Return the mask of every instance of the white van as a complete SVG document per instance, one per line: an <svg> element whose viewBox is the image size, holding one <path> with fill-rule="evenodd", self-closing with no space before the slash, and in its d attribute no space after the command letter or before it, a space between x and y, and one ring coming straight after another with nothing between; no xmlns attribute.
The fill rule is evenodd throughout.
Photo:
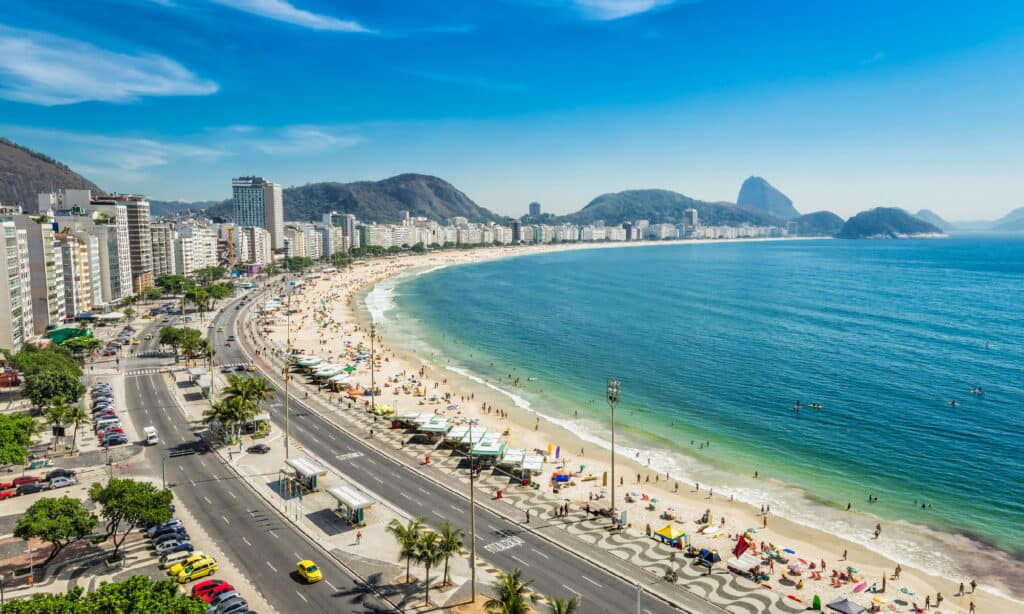
<svg viewBox="0 0 1024 614"><path fill-rule="evenodd" d="M95 427L95 431L103 430L111 426L120 426L120 422L118 418L114 417L107 417L109 418L104 418L96 422Z"/></svg>
<svg viewBox="0 0 1024 614"><path fill-rule="evenodd" d="M144 428L145 441L146 445L150 445L157 444L159 441L157 432L155 428L156 427L148 426Z"/></svg>

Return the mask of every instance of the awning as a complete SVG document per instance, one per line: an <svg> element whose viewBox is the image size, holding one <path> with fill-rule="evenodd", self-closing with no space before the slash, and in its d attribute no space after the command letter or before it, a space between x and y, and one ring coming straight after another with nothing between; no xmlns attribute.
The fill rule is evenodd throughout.
<svg viewBox="0 0 1024 614"><path fill-rule="evenodd" d="M469 427L465 425L460 425L452 428L447 434L445 438L447 440L456 440L460 441L468 435Z"/></svg>
<svg viewBox="0 0 1024 614"><path fill-rule="evenodd" d="M255 415L252 421L259 422L267 422L267 423L271 422L271 416L269 412L266 412Z"/></svg>
<svg viewBox="0 0 1024 614"><path fill-rule="evenodd" d="M748 572L762 563L759 558L749 552L745 552L738 558L732 556L725 560L726 566L744 572Z"/></svg>
<svg viewBox="0 0 1024 614"><path fill-rule="evenodd" d="M341 504L351 510L365 509L376 503L376 500L357 488L350 484L343 485L330 488L326 491L337 500Z"/></svg>
<svg viewBox="0 0 1024 614"><path fill-rule="evenodd" d="M121 319L126 317L125 313L117 311L96 316L99 320L116 320Z"/></svg>
<svg viewBox="0 0 1024 614"><path fill-rule="evenodd" d="M537 473L542 472L544 460L544 455L526 455L522 462L521 468L526 471Z"/></svg>
<svg viewBox="0 0 1024 614"><path fill-rule="evenodd" d="M477 456L491 456L496 457L502 454L506 446L506 444L499 439L487 439L481 441L471 449L471 454Z"/></svg>
<svg viewBox="0 0 1024 614"><path fill-rule="evenodd" d="M504 451L500 463L509 466L517 466L521 464L526 454L524 450L519 448L509 448Z"/></svg>
<svg viewBox="0 0 1024 614"><path fill-rule="evenodd" d="M199 367L193 367L188 369L188 374L193 378L197 378L207 373L206 369Z"/></svg>
<svg viewBox="0 0 1024 614"><path fill-rule="evenodd" d="M204 374L198 377L197 382L200 387L204 389L209 389L212 383L211 379L209 375Z"/></svg>
<svg viewBox="0 0 1024 614"><path fill-rule="evenodd" d="M827 607L842 614L860 614L867 609L845 598L841 598L827 604Z"/></svg>
<svg viewBox="0 0 1024 614"><path fill-rule="evenodd" d="M304 477L309 478L314 476L325 475L328 471L325 467L306 457L286 460L286 464L293 469L300 475Z"/></svg>
<svg viewBox="0 0 1024 614"><path fill-rule="evenodd" d="M677 527L670 523L661 529L655 532L655 534L664 538L671 540L675 540L684 535L685 535L685 531Z"/></svg>
<svg viewBox="0 0 1024 614"><path fill-rule="evenodd" d="M448 422L446 418L441 417L437 417L437 419L424 424L420 424L416 427L418 431L432 433L447 433L453 426Z"/></svg>
<svg viewBox="0 0 1024 614"><path fill-rule="evenodd" d="M473 442L471 443L476 443L481 441L485 437L487 433L485 429L481 427L472 430ZM470 433L468 427L465 434L460 440L460 444L470 444Z"/></svg>

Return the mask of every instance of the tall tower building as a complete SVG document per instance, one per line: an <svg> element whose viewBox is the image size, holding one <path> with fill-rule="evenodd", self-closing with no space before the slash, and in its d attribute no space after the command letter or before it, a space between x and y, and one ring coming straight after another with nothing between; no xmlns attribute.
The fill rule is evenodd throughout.
<svg viewBox="0 0 1024 614"><path fill-rule="evenodd" d="M272 248L276 250L284 247L283 195L281 185L260 177L251 176L234 178L232 182L235 224L240 227L255 227L264 228L270 233Z"/></svg>
<svg viewBox="0 0 1024 614"><path fill-rule="evenodd" d="M529 215L532 217L541 216L541 204L538 202L531 202L529 205Z"/></svg>
<svg viewBox="0 0 1024 614"><path fill-rule="evenodd" d="M138 293L154 285L154 273L150 215L150 203L142 196L123 194L115 194L111 196L95 199L92 204L108 203L124 205L126 214L131 271L132 292Z"/></svg>
<svg viewBox="0 0 1024 614"><path fill-rule="evenodd" d="M66 313L64 268L60 240L56 237L55 223L49 219L39 220L27 215L18 215L13 218L16 227L26 232L30 281L30 308L32 312L34 332L39 335L44 335L49 326L59 326L63 323Z"/></svg>
<svg viewBox="0 0 1024 614"><path fill-rule="evenodd" d="M0 346L14 351L20 350L21 345L32 337L33 332L27 231L17 228L13 220L14 210L6 208L0 208L0 268L0 313L5 314L0 319Z"/></svg>

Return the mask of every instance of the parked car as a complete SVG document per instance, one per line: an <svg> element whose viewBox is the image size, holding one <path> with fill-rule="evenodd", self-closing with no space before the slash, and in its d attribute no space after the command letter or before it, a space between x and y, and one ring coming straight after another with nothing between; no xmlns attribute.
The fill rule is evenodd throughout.
<svg viewBox="0 0 1024 614"><path fill-rule="evenodd" d="M115 434L110 436L103 441L103 444L109 446L123 445L129 443L129 439L127 436L120 434Z"/></svg>
<svg viewBox="0 0 1024 614"><path fill-rule="evenodd" d="M16 490L12 489L6 490L0 490L0 500L1 500L15 496L18 494Z"/></svg>
<svg viewBox="0 0 1024 614"><path fill-rule="evenodd" d="M194 585L191 592L193 597L199 597L203 594L208 593L221 586L230 586L226 581L218 579L210 579L200 582Z"/></svg>
<svg viewBox="0 0 1024 614"><path fill-rule="evenodd" d="M101 440L108 435L113 434L123 434L125 430L121 427L109 427L96 433Z"/></svg>
<svg viewBox="0 0 1024 614"><path fill-rule="evenodd" d="M220 593L213 598L210 603L212 607L218 607L234 599L241 599L241 595L237 590L233 590Z"/></svg>
<svg viewBox="0 0 1024 614"><path fill-rule="evenodd" d="M45 479L49 481L59 477L73 477L76 475L76 471L71 469L58 468L53 470L46 474Z"/></svg>
<svg viewBox="0 0 1024 614"><path fill-rule="evenodd" d="M185 540L179 540L173 539L157 545L156 550L158 554L164 554L172 552L178 552L188 550L190 551L194 549L189 541Z"/></svg>
<svg viewBox="0 0 1024 614"><path fill-rule="evenodd" d="M241 614L249 612L249 607L246 601L240 597L235 600L230 601L223 604L215 609L216 614Z"/></svg>
<svg viewBox="0 0 1024 614"><path fill-rule="evenodd" d="M261 454L267 454L270 450L270 446L266 444L259 444L251 446L246 450L250 453Z"/></svg>
<svg viewBox="0 0 1024 614"><path fill-rule="evenodd" d="M168 569L179 563L184 561L195 554L201 555L203 553L194 553L190 551L186 551L182 552L178 552L165 555L160 557L160 568L164 569Z"/></svg>
<svg viewBox="0 0 1024 614"><path fill-rule="evenodd" d="M237 365L235 369L235 371L242 372L246 370L246 367L243 365Z"/></svg>
<svg viewBox="0 0 1024 614"><path fill-rule="evenodd" d="M212 558L199 562L192 566L187 567L178 574L177 579L180 584L193 581L200 578L208 576L216 572L218 568L217 563Z"/></svg>
<svg viewBox="0 0 1024 614"><path fill-rule="evenodd" d="M12 486L18 487L42 481L41 478L34 476L20 476L15 478L12 482Z"/></svg>
<svg viewBox="0 0 1024 614"><path fill-rule="evenodd" d="M57 477L49 480L49 488L54 489L71 486L78 482L72 477Z"/></svg>
<svg viewBox="0 0 1024 614"><path fill-rule="evenodd" d="M147 529L147 535L151 537L161 530L167 528L175 526L183 526L183 524L180 520L176 518L172 518L172 519L164 523L157 525L152 526Z"/></svg>
<svg viewBox="0 0 1024 614"><path fill-rule="evenodd" d="M34 482L32 483L25 484L17 488L17 496L31 494L39 492L45 489L44 483L40 482Z"/></svg>
<svg viewBox="0 0 1024 614"><path fill-rule="evenodd" d="M176 577L182 571L186 568L191 567L200 562L207 560L214 561L214 559L202 553L192 553L183 560L181 560L168 568L168 575Z"/></svg>
<svg viewBox="0 0 1024 614"><path fill-rule="evenodd" d="M163 541L169 536L187 536L187 532L185 528L179 525L180 526L171 526L159 530L149 537L156 543Z"/></svg>

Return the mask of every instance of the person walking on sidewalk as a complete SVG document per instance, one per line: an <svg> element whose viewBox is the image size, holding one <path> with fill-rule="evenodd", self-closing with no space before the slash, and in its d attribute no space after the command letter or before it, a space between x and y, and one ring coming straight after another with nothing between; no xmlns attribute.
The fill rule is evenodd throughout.
<svg viewBox="0 0 1024 614"><path fill-rule="evenodd" d="M361 531L357 531L356 538L356 546L360 545L361 541L362 535Z"/></svg>

